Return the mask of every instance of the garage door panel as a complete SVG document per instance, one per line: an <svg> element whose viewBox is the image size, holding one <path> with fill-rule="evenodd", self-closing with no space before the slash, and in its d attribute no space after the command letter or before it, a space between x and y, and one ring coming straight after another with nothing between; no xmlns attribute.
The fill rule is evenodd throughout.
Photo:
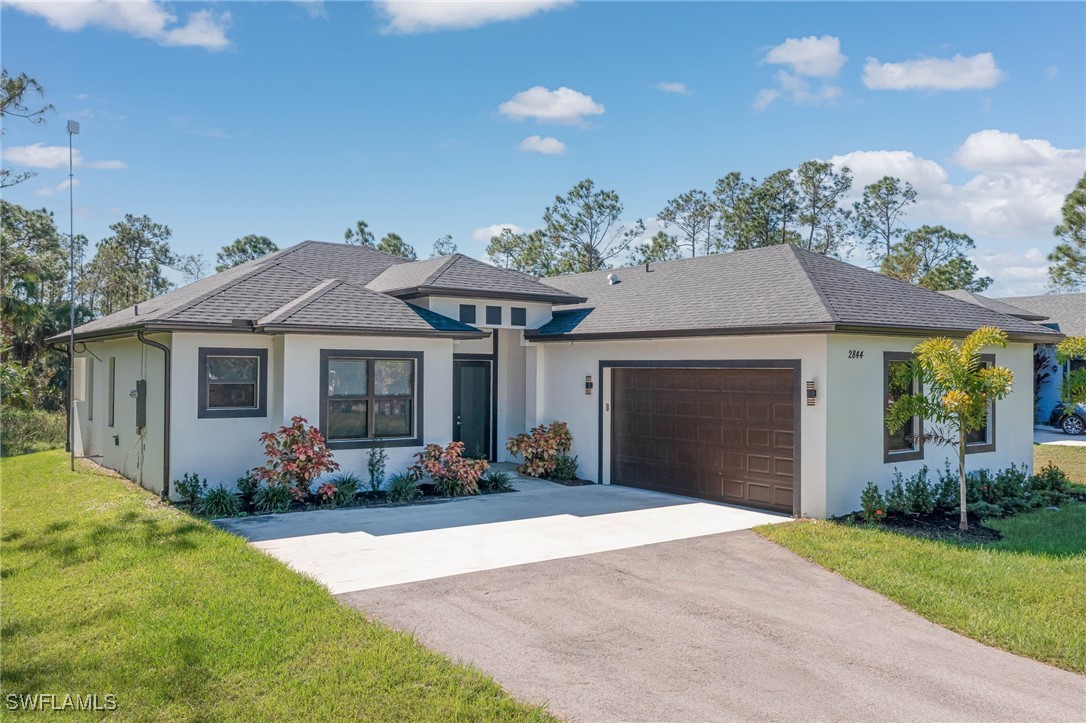
<svg viewBox="0 0 1086 723"><path fill-rule="evenodd" d="M612 427L612 483L792 512L794 493L794 383L791 369L722 369L618 368L613 370Z"/></svg>

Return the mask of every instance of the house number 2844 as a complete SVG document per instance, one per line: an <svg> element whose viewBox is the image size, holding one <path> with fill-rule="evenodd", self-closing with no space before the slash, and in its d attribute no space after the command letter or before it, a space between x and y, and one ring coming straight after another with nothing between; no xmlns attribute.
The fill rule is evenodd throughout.
<svg viewBox="0 0 1086 723"><path fill-rule="evenodd" d="M862 359L864 354L863 350L852 349L848 351L848 359Z"/></svg>

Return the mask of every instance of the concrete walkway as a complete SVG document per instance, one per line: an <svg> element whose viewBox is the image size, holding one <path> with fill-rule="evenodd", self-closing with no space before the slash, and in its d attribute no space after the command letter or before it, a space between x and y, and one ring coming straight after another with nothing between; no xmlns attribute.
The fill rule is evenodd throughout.
<svg viewBox="0 0 1086 723"><path fill-rule="evenodd" d="M252 544L302 573L310 575L336 593L356 591L732 531L791 519L785 516L624 487L594 485L570 487L528 478L515 478L513 483L518 491L420 505L305 512L222 520L216 524L250 540Z"/></svg>
<svg viewBox="0 0 1086 723"><path fill-rule="evenodd" d="M1066 721L1086 719L1086 678L979 644L931 623L879 595L812 564L750 532L743 531L544 562L341 595L340 600L416 636L428 646L482 668L520 699L545 704L559 716L582 721Z"/></svg>

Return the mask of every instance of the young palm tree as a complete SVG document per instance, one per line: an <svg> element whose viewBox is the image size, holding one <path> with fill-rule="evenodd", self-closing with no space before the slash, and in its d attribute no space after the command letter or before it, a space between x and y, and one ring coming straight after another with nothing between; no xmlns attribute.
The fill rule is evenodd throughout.
<svg viewBox="0 0 1086 723"><path fill-rule="evenodd" d="M981 327L970 334L959 344L946 337L929 338L914 347L914 360L901 371L906 388L913 388L912 381L919 380L920 393L900 396L887 410L886 423L892 432L900 431L915 416L929 423L922 439L938 444L955 447L958 457L960 489L960 529L968 530L965 450L968 435L985 427L990 404L1007 396L1013 387L1013 372L1005 367L983 364L981 353L986 347L1006 347L1006 333L994 327Z"/></svg>

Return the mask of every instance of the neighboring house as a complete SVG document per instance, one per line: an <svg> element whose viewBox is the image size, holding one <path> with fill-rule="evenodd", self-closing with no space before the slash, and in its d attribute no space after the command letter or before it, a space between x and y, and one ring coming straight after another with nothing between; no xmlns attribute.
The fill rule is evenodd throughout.
<svg viewBox="0 0 1086 723"><path fill-rule="evenodd" d="M301 415L321 428L343 469L361 472L370 446L388 447L390 471L406 468L423 444L463 440L469 450L506 461L505 439L530 427L557 419L569 422L582 476L597 482L630 485L816 517L851 511L866 481L888 482L895 468L909 475L924 464L940 468L951 452L884 430L890 372L922 338L935 334L961 336L984 324L1004 328L1011 342L985 359L1009 367L1019 380L1032 378L1033 344L1057 341L1061 334L1029 321L930 291L788 245L542 280L459 255L411 263L365 247L308 241L79 327L76 331L76 450L156 491L188 471L228 485L263 460L258 435ZM1032 462L1031 393L1020 383L969 446L972 466L999 467Z"/></svg>
<svg viewBox="0 0 1086 723"><path fill-rule="evenodd" d="M1008 297L997 300L1045 317L1040 323L1056 330L1067 336L1086 336L1086 293L1065 293L1036 296ZM1060 399L1060 390L1064 376L1069 370L1086 367L1086 360L1075 360L1062 364L1056 361L1054 345L1046 344L1037 346L1037 353L1046 356L1049 375L1037 388L1037 420L1048 424L1053 408Z"/></svg>

